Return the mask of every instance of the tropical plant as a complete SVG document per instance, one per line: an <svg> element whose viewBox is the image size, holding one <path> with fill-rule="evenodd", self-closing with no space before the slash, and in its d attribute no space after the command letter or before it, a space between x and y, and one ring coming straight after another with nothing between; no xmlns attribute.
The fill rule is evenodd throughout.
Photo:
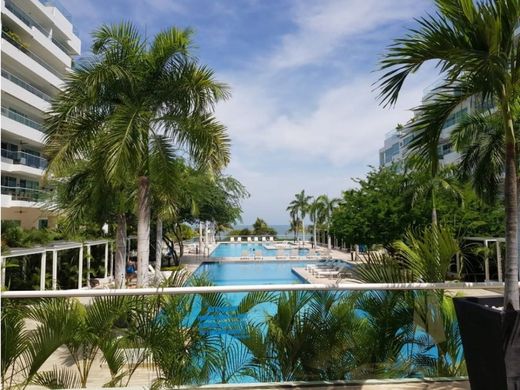
<svg viewBox="0 0 520 390"><path fill-rule="evenodd" d="M307 215L309 204L311 197L306 195L304 189L299 193L295 194L295 199L291 201L287 209L291 214L299 215L301 221L302 227L301 232L302 230L302 240L305 244L305 225L304 220L306 215Z"/></svg>
<svg viewBox="0 0 520 390"><path fill-rule="evenodd" d="M92 52L94 56L73 71L63 91L53 104L46 128L47 153L51 156L51 164L59 167L67 166L96 147L96 152L105 156L106 171L111 182L120 183L132 177L136 184L138 231L138 286L144 285L148 271L151 207L150 176L151 163L155 155L162 164L162 174L169 177L170 161L174 147L187 155L194 163L218 170L229 161L229 140L223 126L214 119L212 112L214 104L228 96L227 87L214 80L213 72L190 56L191 42L191 31L171 28L158 33L151 42L140 36L138 29L129 22L116 25L104 25L95 31ZM83 126L96 121L98 126Z"/></svg>
<svg viewBox="0 0 520 390"><path fill-rule="evenodd" d="M408 179L404 186L410 186L413 192L412 201L413 206L420 199L430 199L431 203L431 221L432 225L437 225L438 221L437 211L438 211L439 194L443 192L458 201L460 205L463 205L463 198L461 186L455 174L456 169L454 165L445 165L441 167L437 166L432 169L421 170L424 164L413 160L413 154L409 158L409 164L412 169L419 169L415 175L408 175Z"/></svg>
<svg viewBox="0 0 520 390"><path fill-rule="evenodd" d="M456 255L461 255L459 244L450 230L437 225L432 225L431 227L427 227L419 234L415 234L410 231L406 234L405 238L394 243L393 247L397 251L396 256L400 261L412 274L416 282L444 282L447 278L451 263Z"/></svg>
<svg viewBox="0 0 520 390"><path fill-rule="evenodd" d="M454 146L462 154L459 166L459 173L462 178L469 181L477 196L489 205L495 204L501 192L500 187L503 181L505 164L504 159L504 130L501 117L498 112L478 111L464 118L452 132L451 137ZM518 104L512 107L515 120L514 124L516 137L519 136L520 125L518 115L520 108ZM520 232L520 222L517 228ZM520 189L520 182L516 187ZM517 241L520 249L520 240Z"/></svg>
<svg viewBox="0 0 520 390"><path fill-rule="evenodd" d="M128 186L128 182L111 183L108 179L103 156L94 153L90 156L84 155L83 159L75 161L65 170L57 171L53 181L54 188L52 200L52 207L61 214L63 222L60 226L67 234L77 234L88 223L93 223L100 226L107 221L115 221L115 245L114 274L115 284L118 289L125 286L125 275L127 235L127 215L131 213L134 203L133 188ZM51 164L48 173L52 173L55 165Z"/></svg>
<svg viewBox="0 0 520 390"><path fill-rule="evenodd" d="M275 229L268 225L263 219L259 218L257 218L255 222L254 222L252 226L253 228L252 234L257 235L269 235L276 236L277 233Z"/></svg>
<svg viewBox="0 0 520 390"><path fill-rule="evenodd" d="M466 0L436 0L437 11L434 15L418 19L419 27L414 29L406 36L395 41L394 45L390 47L381 63L381 69L385 72L379 80L381 102L386 105L393 105L397 100L402 86L408 76L430 60L437 61L442 74L442 85L435 90L435 97L418 108L422 115L413 125L415 136L410 148L427 159L433 145L437 146L443 125L450 114L464 101L469 98L495 101L504 130L504 202L506 211L506 252L504 310L520 309L519 303L517 233L518 215L517 192L517 163L513 112L512 107L518 98L520 63L517 59L520 48L516 34L520 15L520 3L516 0L500 0L481 2Z"/></svg>
<svg viewBox="0 0 520 390"><path fill-rule="evenodd" d="M28 363L26 358L30 345L25 329L25 319L24 306L7 300L3 300L1 315L1 343L0 347L1 351L1 360L0 364L1 370L1 382L3 388L12 388L18 375L24 371Z"/></svg>
<svg viewBox="0 0 520 390"><path fill-rule="evenodd" d="M294 236L293 240L296 242L298 233L301 229L301 220L299 219L296 211L291 209L289 213L290 219L290 223L288 232L293 232Z"/></svg>
<svg viewBox="0 0 520 390"><path fill-rule="evenodd" d="M404 294L403 301L408 303L402 309L405 313L407 308L412 311L413 337L408 340L412 344L406 347L412 353L414 345L417 351L408 356L415 369L425 375L443 375L454 376L467 374L462 354L462 345L452 301L443 290L430 291L398 292L396 294ZM460 252L459 244L450 230L438 225L433 225L418 233L408 232L404 241L398 241L394 244L396 256L371 254L356 271L356 277L363 282L374 283L444 282L454 256ZM387 312L384 318L391 318L392 314ZM385 292L385 294L395 294L395 292Z"/></svg>
<svg viewBox="0 0 520 390"><path fill-rule="evenodd" d="M331 249L331 236L330 231L331 229L332 217L334 210L340 203L340 199L336 198L330 198L326 195L321 195L317 198L317 202L322 205L320 207L322 211L322 216L326 226L327 234L327 243L328 249Z"/></svg>
<svg viewBox="0 0 520 390"><path fill-rule="evenodd" d="M323 222L324 218L324 211L323 203L318 200L318 198L313 198L311 203L309 205L309 213L310 219L313 224L312 226L313 242L313 246L317 246L317 225Z"/></svg>

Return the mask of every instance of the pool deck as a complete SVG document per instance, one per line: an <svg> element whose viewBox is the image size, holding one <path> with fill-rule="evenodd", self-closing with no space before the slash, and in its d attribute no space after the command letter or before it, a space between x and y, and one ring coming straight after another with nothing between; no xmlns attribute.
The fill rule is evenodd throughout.
<svg viewBox="0 0 520 390"><path fill-rule="evenodd" d="M256 263L264 261L277 261L301 263L302 261L315 262L320 260L316 258L308 258L304 256L293 257L287 256L283 258L271 257L264 257L260 259L230 257L224 258L211 257L199 255L188 254L183 256L181 263L185 266L187 272L191 274L199 267L201 263L208 262L249 262ZM307 282L313 284L329 284L332 286L342 282L357 282L351 279L323 278L319 278L312 274L303 267L294 267L293 270L298 276ZM452 296L499 296L504 293L496 290L498 289L482 289L462 290L454 288L446 290L446 294ZM349 253L333 249L329 252L332 259L338 259L350 264L359 264L360 260L356 261L356 254L352 252ZM324 247L318 247L322 249L327 249Z"/></svg>

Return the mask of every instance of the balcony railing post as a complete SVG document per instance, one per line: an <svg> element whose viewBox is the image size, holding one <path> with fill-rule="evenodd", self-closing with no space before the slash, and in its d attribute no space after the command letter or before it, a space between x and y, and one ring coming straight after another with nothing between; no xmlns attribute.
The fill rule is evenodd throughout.
<svg viewBox="0 0 520 390"><path fill-rule="evenodd" d="M45 290L46 278L46 253L44 250L41 255L41 260L40 279L40 289L41 291Z"/></svg>

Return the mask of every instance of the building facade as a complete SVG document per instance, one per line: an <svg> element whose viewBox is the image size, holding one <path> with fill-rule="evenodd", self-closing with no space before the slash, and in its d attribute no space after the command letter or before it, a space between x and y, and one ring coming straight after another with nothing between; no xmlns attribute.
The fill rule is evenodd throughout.
<svg viewBox="0 0 520 390"><path fill-rule="evenodd" d="M379 151L379 156L380 166L383 167L394 165L401 167L407 153L409 144L412 140L413 134L411 130L414 119L418 117L421 113L415 112L413 117L405 126L400 126L385 135L384 145ZM441 165L449 164L457 162L460 156L454 149L450 137L452 132L460 121L467 115L474 113L477 108L482 109L490 107L483 107L481 102L477 102L475 98L470 98L459 105L447 119L443 127L439 140L438 153ZM426 103L433 95L434 86L425 91L423 98L423 103Z"/></svg>
<svg viewBox="0 0 520 390"><path fill-rule="evenodd" d="M44 208L43 202L49 190L42 179L47 162L42 152L43 142L43 120L53 98L63 86L63 80L72 67L72 58L80 54L81 43L68 12L59 2L52 0L2 0L1 18L2 22L1 64L1 221L14 221L25 229L52 226L55 222L55 216Z"/></svg>

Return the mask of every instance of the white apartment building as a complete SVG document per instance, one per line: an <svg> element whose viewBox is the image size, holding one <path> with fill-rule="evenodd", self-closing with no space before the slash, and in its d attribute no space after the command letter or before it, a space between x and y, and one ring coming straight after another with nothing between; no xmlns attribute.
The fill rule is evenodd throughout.
<svg viewBox="0 0 520 390"><path fill-rule="evenodd" d="M45 183L41 179L47 163L42 153L43 139L42 125L45 113L50 107L50 102L62 87L64 78L72 67L72 58L80 54L81 43L68 12L59 2L52 0L2 0L1 18L2 28L1 53L1 220L17 221L23 228L38 228L55 225L55 216L44 209L42 201L46 195Z"/></svg>
<svg viewBox="0 0 520 390"><path fill-rule="evenodd" d="M477 108L482 109L482 103L478 101L474 98L470 98L459 105L447 119L443 127L439 141L438 152L441 164L450 164L456 162L460 156L453 148L450 138L452 132L463 117L474 112ZM380 166L384 167L392 165L400 165L403 161L413 136L411 132L411 126L413 123L413 118L405 125L397 128L387 133L385 137L384 145L379 151ZM426 89L422 99L423 103L427 102L433 95L433 91L437 84ZM413 117L417 117L420 113L416 112Z"/></svg>

